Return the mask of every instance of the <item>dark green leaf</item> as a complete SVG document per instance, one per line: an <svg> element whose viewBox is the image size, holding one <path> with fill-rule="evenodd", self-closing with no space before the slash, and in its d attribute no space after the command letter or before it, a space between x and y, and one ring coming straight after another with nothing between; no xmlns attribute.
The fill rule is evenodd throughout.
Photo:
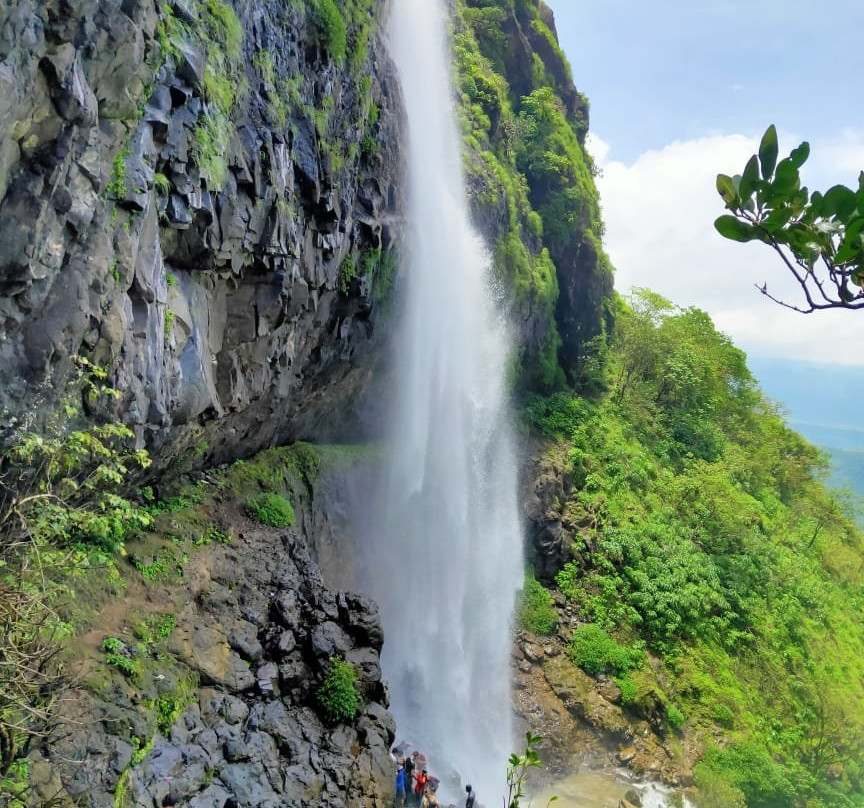
<svg viewBox="0 0 864 808"><path fill-rule="evenodd" d="M824 196L822 215L826 218L836 216L838 219L845 220L851 216L857 209L857 196L852 190L842 185L835 185L828 190Z"/></svg>
<svg viewBox="0 0 864 808"><path fill-rule="evenodd" d="M861 233L864 228L864 217L860 216L852 220L847 227L842 242L834 257L834 262L838 264L850 261L856 257L860 252L862 248Z"/></svg>
<svg viewBox="0 0 864 808"><path fill-rule="evenodd" d="M788 159L795 168L800 168L805 163L809 156L810 152L810 147L808 142L802 142L797 148L792 150Z"/></svg>
<svg viewBox="0 0 864 808"><path fill-rule="evenodd" d="M800 179L798 169L790 158L786 158L778 164L772 184L772 190L775 195L786 195L790 194L798 189L800 185Z"/></svg>
<svg viewBox="0 0 864 808"><path fill-rule="evenodd" d="M744 199L752 195L756 189L759 179L759 164L756 155L753 155L748 161L742 174L739 190L739 195Z"/></svg>
<svg viewBox="0 0 864 808"><path fill-rule="evenodd" d="M760 238L754 226L742 221L731 215L724 215L717 218L714 224L717 231L724 237L728 239L740 242L745 242Z"/></svg>
<svg viewBox="0 0 864 808"><path fill-rule="evenodd" d="M810 207L807 213L807 217L808 221L812 221L822 216L822 213L824 201L824 195L817 191L812 194L810 201Z"/></svg>
<svg viewBox="0 0 864 808"><path fill-rule="evenodd" d="M767 180L772 176L776 165L778 153L778 142L776 128L772 123L768 128L764 134L759 147L759 159L761 166L761 173L763 178Z"/></svg>
<svg viewBox="0 0 864 808"><path fill-rule="evenodd" d="M789 221L793 213L790 208L780 208L772 211L761 223L762 227L767 231L772 234L782 229Z"/></svg>

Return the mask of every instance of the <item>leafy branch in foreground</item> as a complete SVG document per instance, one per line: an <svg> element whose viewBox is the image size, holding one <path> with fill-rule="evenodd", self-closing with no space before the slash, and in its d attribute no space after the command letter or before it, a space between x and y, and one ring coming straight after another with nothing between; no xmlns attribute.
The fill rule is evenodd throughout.
<svg viewBox="0 0 864 808"><path fill-rule="evenodd" d="M811 194L801 183L799 170L809 157L810 145L804 141L786 157L778 162L778 145L776 128L772 125L765 132L756 155L751 156L741 175L717 174L716 187L730 213L716 218L715 227L724 238L740 242L761 241L773 249L802 289L804 302L798 305L778 298L768 291L767 282L757 287L767 297L785 307L804 313L833 308L864 309L864 172L860 172L857 192L843 185L835 185L823 193L816 191Z"/></svg>
<svg viewBox="0 0 864 808"><path fill-rule="evenodd" d="M536 750L536 746L542 741L542 736L532 734L529 730L525 735L526 745L522 755L512 753L508 761L507 776L508 793L504 801L505 808L521 808L525 793L524 788L528 770L540 766L542 762ZM548 801L547 806L558 799L557 796L552 796Z"/></svg>
<svg viewBox="0 0 864 808"><path fill-rule="evenodd" d="M90 563L90 556L110 564L110 553L122 551L124 538L130 531L148 526L152 517L121 495L132 469L150 464L146 452L131 449L133 433L121 423L99 421L82 413L82 401L93 411L118 394L105 383L107 372L79 358L79 375L72 389L52 416L38 426L27 419L6 437L6 448L0 454L0 804L21 805L27 797L27 758L36 745L51 736L58 724L57 709L70 684L58 658L68 628L56 611L67 578Z"/></svg>

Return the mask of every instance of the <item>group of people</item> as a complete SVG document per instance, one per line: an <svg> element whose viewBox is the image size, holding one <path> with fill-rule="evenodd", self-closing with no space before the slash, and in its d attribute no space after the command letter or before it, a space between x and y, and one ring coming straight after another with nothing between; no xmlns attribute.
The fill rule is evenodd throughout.
<svg viewBox="0 0 864 808"><path fill-rule="evenodd" d="M438 804L436 791L438 783L436 778L430 778L426 767L426 757L416 750L411 755L397 756L396 795L396 808L403 808L407 806L420 806L420 808L436 808ZM395 754L398 748L394 748Z"/></svg>
<svg viewBox="0 0 864 808"><path fill-rule="evenodd" d="M408 756L403 745L392 749L391 755L397 764L395 808L406 808L406 806L417 806L421 808L439 808L437 793L439 779L429 775L426 766L426 756L416 750ZM467 785L465 808L480 808L476 804L476 795L471 785Z"/></svg>

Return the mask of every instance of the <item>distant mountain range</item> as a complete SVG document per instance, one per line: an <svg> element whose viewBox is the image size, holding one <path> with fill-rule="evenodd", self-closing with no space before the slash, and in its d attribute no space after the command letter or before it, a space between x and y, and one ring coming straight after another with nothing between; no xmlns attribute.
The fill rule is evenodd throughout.
<svg viewBox="0 0 864 808"><path fill-rule="evenodd" d="M864 367L814 363L759 357L748 357L748 364L766 396L782 405L787 417L787 423L813 443L829 452L832 459L831 483L838 488L849 488L864 497Z"/></svg>

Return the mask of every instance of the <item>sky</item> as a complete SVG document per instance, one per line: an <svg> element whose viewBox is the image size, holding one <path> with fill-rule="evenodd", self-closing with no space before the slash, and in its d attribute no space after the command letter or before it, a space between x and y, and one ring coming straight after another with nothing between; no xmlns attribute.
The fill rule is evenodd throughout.
<svg viewBox="0 0 864 808"><path fill-rule="evenodd" d="M714 187L716 173L739 174L769 123L778 127L782 157L803 140L809 140L813 154L801 173L810 190L825 189L839 182L853 187L864 164L864 105L860 104L859 86L864 60L859 40L864 29L864 4L857 0L663 0L545 0L554 10L559 38L571 64L576 86L590 98L591 111L589 147L602 171L598 181L606 227L606 247L615 266L618 291L645 285L682 306L697 306L709 312L718 326L751 355L864 366L864 312L830 311L805 315L785 310L759 294L754 285L766 283L772 294L798 301L779 260L765 245L728 243L713 230L713 220L725 211Z"/></svg>

